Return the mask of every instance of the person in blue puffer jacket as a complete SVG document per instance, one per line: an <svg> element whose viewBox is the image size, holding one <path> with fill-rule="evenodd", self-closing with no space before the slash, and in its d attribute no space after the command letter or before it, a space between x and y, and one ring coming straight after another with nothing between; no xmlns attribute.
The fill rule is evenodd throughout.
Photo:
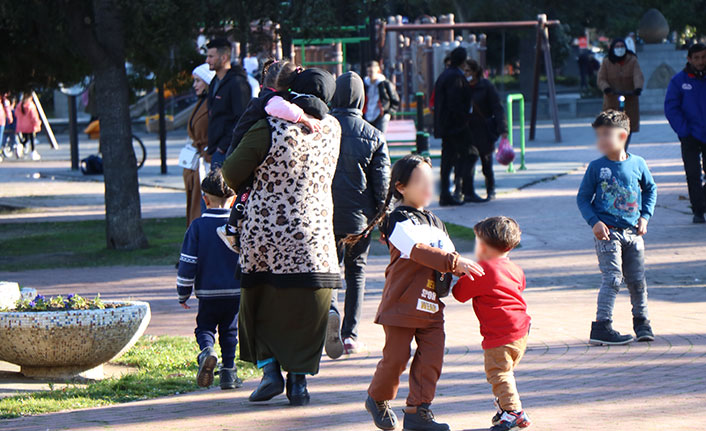
<svg viewBox="0 0 706 431"><path fill-rule="evenodd" d="M686 67L672 78L669 84L664 104L665 114L671 126L681 140L682 157L686 174L689 197L693 214L693 223L706 223L706 187L703 182L702 172L706 173L706 44L696 43L689 48Z"/></svg>

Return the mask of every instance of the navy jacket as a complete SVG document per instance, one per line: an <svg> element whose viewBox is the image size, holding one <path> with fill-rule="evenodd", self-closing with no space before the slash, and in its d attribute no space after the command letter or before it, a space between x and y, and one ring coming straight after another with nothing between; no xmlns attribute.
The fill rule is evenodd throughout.
<svg viewBox="0 0 706 431"><path fill-rule="evenodd" d="M706 144L706 79L699 79L694 75L682 70L673 77L669 84L664 104L665 114L671 126L680 138L691 136Z"/></svg>
<svg viewBox="0 0 706 431"><path fill-rule="evenodd" d="M209 117L208 126L208 143L207 154L213 154L218 148L225 154L231 143L234 128L252 96L252 92L248 81L246 72L239 66L234 65L225 75L218 86L217 90L214 91L217 79L215 76L209 85L208 102Z"/></svg>
<svg viewBox="0 0 706 431"><path fill-rule="evenodd" d="M208 209L201 217L194 220L187 230L182 247L177 276L177 290L180 304L186 302L189 298L193 290L198 299L213 299L240 296L240 282L235 277L239 256L224 244L217 234L216 229L226 223L230 213L230 209Z"/></svg>

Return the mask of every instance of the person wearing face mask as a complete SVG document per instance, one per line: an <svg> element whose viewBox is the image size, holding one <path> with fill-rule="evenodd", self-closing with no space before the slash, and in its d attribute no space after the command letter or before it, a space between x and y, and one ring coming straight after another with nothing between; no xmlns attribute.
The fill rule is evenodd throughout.
<svg viewBox="0 0 706 431"><path fill-rule="evenodd" d="M604 94L603 111L610 109L620 110L619 96L624 93L625 97L624 110L629 117L631 130L626 143L627 150L632 134L638 132L640 119L639 108L639 97L644 86L644 77L638 62L636 54L628 49L624 39L614 39L610 46L608 55L603 61L598 72L597 83L598 87Z"/></svg>

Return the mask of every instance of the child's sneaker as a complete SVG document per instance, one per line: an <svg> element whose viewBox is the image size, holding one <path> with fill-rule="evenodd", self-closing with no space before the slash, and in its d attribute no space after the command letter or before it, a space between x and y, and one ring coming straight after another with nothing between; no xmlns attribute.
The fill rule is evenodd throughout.
<svg viewBox="0 0 706 431"><path fill-rule="evenodd" d="M612 327L612 321L608 320L602 320L598 321L592 322L592 326L589 343L595 345L622 345L630 343L635 339L630 335L623 335L616 331Z"/></svg>
<svg viewBox="0 0 706 431"><path fill-rule="evenodd" d="M504 411L498 422L491 427L489 431L515 431L520 429L529 427L531 424L529 418L524 411L511 411L513 412Z"/></svg>
<svg viewBox="0 0 706 431"><path fill-rule="evenodd" d="M214 349L210 346L203 349L197 358L198 360L199 368L197 376L197 384L201 387L208 387L212 385L214 378L214 371L217 365L218 359Z"/></svg>
<svg viewBox="0 0 706 431"><path fill-rule="evenodd" d="M364 405L366 409L371 415L375 424L379 429L386 430L393 430L396 428L398 420L393 410L390 408L389 401L375 401L369 395Z"/></svg>
<svg viewBox="0 0 706 431"><path fill-rule="evenodd" d="M333 309L329 311L327 327L327 331L325 345L325 353L332 359L337 359L344 353L344 346L341 337L340 329L341 327L341 321L340 314Z"/></svg>
<svg viewBox="0 0 706 431"><path fill-rule="evenodd" d="M35 161L39 161L41 158L40 154L38 153L39 152L35 150L31 152L31 160Z"/></svg>
<svg viewBox="0 0 706 431"><path fill-rule="evenodd" d="M220 386L222 390L227 390L234 389L242 387L243 382L237 375L237 370L235 367L231 368L225 368L221 367L218 373L220 377Z"/></svg>
<svg viewBox="0 0 706 431"><path fill-rule="evenodd" d="M424 403L416 407L416 411L412 413L407 411L408 407L404 410L404 416L403 427L404 431L449 431L450 429L447 424L436 422L433 414L429 407L430 407L430 403Z"/></svg>
<svg viewBox="0 0 706 431"><path fill-rule="evenodd" d="M497 425L501 420L502 416L504 412L500 407L499 402L499 400L496 396L493 403L496 408L496 413L491 420L492 425Z"/></svg>
<svg viewBox="0 0 706 431"><path fill-rule="evenodd" d="M229 249L231 249L237 253L241 252L236 244L236 237L230 233L229 229L227 224L217 228L217 235Z"/></svg>
<svg viewBox="0 0 706 431"><path fill-rule="evenodd" d="M650 322L647 318L643 317L633 317L633 326L636 336L637 341L640 342L654 341L655 338L651 327Z"/></svg>

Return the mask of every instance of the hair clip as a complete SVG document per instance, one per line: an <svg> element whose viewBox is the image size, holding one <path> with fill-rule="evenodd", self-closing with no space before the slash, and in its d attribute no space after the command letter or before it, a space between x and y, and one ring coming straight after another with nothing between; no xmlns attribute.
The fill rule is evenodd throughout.
<svg viewBox="0 0 706 431"><path fill-rule="evenodd" d="M297 75L298 74L302 73L304 69L303 68L302 66L298 66L295 71L296 71Z"/></svg>

